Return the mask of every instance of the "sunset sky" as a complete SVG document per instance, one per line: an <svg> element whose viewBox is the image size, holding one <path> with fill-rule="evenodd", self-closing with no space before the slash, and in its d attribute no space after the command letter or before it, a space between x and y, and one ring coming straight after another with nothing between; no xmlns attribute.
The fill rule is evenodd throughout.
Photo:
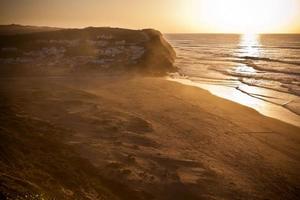
<svg viewBox="0 0 300 200"><path fill-rule="evenodd" d="M165 33L204 32L246 33L251 32L276 33L300 33L300 0L63 0L0 0L0 10L1 14L0 21L1 24L8 24L15 23L27 25L39 25L63 27L109 26L139 29L142 28L155 28Z"/></svg>

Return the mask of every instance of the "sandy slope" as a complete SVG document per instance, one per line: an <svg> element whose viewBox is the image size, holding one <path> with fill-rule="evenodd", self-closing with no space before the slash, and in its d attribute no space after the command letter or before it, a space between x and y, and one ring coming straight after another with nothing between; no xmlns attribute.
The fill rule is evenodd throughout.
<svg viewBox="0 0 300 200"><path fill-rule="evenodd" d="M118 181L121 185L119 190L104 181L102 187L106 190L95 190L99 193L106 191L122 199L126 197L130 199L126 194L135 195L134 199L178 199L182 200L195 199L295 199L299 196L300 170L300 129L276 120L265 117L251 109L216 97L203 90L167 81L161 78L98 77L93 80L84 78L76 79L39 79L35 78L1 80L5 85L1 91L9 105L16 106L28 117L49 123L56 127L67 129L70 134L66 137L58 136L66 148L70 148L80 157L88 160L99 174L99 179ZM74 188L61 181L62 187L71 192L61 194L65 199L72 198L73 193L78 193ZM73 164L75 172L86 173L85 169ZM50 187L45 187L43 193L50 196L54 193ZM13 164L15 158L9 158ZM32 161L24 159L28 164ZM98 199L95 194L92 199ZM127 189L121 190L124 185ZM32 178L27 174L27 179Z"/></svg>

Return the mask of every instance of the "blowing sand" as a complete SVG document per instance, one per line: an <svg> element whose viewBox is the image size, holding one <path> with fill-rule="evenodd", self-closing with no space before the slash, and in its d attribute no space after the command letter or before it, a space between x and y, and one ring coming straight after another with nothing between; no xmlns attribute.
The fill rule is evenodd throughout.
<svg viewBox="0 0 300 200"><path fill-rule="evenodd" d="M93 80L82 78L74 79L58 78L52 79L30 78L14 80L10 79L4 80L6 88L1 91L8 97L10 103L19 107L26 116L48 122L54 126L68 129L72 134L63 140L64 144L71 148L94 166L102 177L118 182L127 187L136 195L134 199L176 199L180 200L199 199L295 199L299 198L300 178L300 128L263 116L253 109L213 96L205 90L168 81L161 78L120 77L110 78L100 77ZM122 199L126 199L126 193L111 191ZM61 184L65 191L71 190L67 185ZM106 185L107 190L111 189L111 185Z"/></svg>

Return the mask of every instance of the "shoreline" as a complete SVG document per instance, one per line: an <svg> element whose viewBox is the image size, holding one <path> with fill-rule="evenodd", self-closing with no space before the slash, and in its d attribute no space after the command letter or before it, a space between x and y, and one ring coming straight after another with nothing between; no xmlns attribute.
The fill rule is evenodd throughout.
<svg viewBox="0 0 300 200"><path fill-rule="evenodd" d="M288 109L281 106L277 105L249 96L249 95L237 90L236 89L218 85L218 86L207 84L194 82L188 79L184 78L178 78L166 77L167 80L177 82L182 84L199 88L207 91L218 98L222 98L247 107L254 109L264 116L272 118L300 127L300 116L293 112Z"/></svg>

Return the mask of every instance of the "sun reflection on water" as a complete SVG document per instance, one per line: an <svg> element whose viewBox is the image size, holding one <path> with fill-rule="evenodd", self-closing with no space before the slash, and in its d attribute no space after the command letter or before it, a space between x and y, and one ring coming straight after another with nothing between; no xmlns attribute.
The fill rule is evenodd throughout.
<svg viewBox="0 0 300 200"><path fill-rule="evenodd" d="M240 56L246 57L244 56L254 57L258 57L260 54L260 47L261 45L260 40L260 36L257 34L243 34L245 35L241 35L239 46L240 46L241 54Z"/></svg>
<svg viewBox="0 0 300 200"><path fill-rule="evenodd" d="M260 43L260 39L259 35L255 34L243 34L245 35L241 35L239 45L238 54L237 56L243 59L255 57L259 57L260 53L260 48L261 44ZM256 73L256 71L253 67L248 65L244 63L241 63L236 66L235 65L234 72L237 74L249 75L255 73Z"/></svg>
<svg viewBox="0 0 300 200"><path fill-rule="evenodd" d="M245 64L240 64L236 66L235 71L236 73L241 74L241 73L244 74L249 74L256 73L256 70L252 67L249 66Z"/></svg>
<svg viewBox="0 0 300 200"><path fill-rule="evenodd" d="M240 81L237 87L235 88L239 91L237 92L236 90L232 92L230 100L231 99L245 105L257 108L260 107L265 107L264 106L266 102L262 101L259 99L255 98L255 94L257 94L261 93L260 89L257 87L255 87L244 84L242 80L245 78L250 78L256 75L254 74L258 72L252 66L248 64L247 59L260 56L260 39L259 35L255 34L243 34L245 35L241 35L239 44L238 57L242 58L246 62L242 62L235 66L234 70L235 74L236 75L240 76Z"/></svg>

